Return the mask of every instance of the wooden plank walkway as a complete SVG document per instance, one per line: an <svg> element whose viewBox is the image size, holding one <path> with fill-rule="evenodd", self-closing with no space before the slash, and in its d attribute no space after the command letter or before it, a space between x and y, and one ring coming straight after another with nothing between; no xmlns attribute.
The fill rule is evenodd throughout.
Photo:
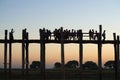
<svg viewBox="0 0 120 80"><path fill-rule="evenodd" d="M90 45L90 43L94 44L98 44L98 40L82 40L82 43L85 44L89 43ZM42 41L37 39L30 39L24 42L32 43L42 43ZM63 40L64 44L73 43L79 43L81 41L77 40ZM61 42L61 40L44 40L45 43L56 43L60 44ZM103 43L101 44L114 44L116 42L113 40L106 40L101 42ZM14 43L22 43L23 41L20 39L16 39L11 42L10 40L7 40L7 43L11 43L9 42ZM0 43L5 43L5 40L4 39L0 39ZM120 41L119 42L120 44Z"/></svg>

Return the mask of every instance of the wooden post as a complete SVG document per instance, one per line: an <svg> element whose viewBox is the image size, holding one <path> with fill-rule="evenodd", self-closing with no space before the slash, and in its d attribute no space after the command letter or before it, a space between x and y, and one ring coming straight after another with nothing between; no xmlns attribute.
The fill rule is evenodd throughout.
<svg viewBox="0 0 120 80"><path fill-rule="evenodd" d="M113 33L114 41L115 42L114 45L115 57L114 56L115 62L115 80L120 80L118 79L119 75L118 67L119 61L119 37L118 35L116 40L116 33Z"/></svg>
<svg viewBox="0 0 120 80"><path fill-rule="evenodd" d="M26 75L28 78L28 72L29 60L29 54L28 50L29 52L29 47L28 36L28 32L25 34L27 35L26 38L27 36L26 43Z"/></svg>
<svg viewBox="0 0 120 80"><path fill-rule="evenodd" d="M63 27L61 27L61 63L62 67L61 65L62 73L63 74L62 77L63 77L62 80L65 80L65 70L64 65L65 65L64 52L64 42L63 31Z"/></svg>
<svg viewBox="0 0 120 80"><path fill-rule="evenodd" d="M79 58L80 70L80 78L81 76L80 80L82 80L82 76L83 64L83 46L82 42L83 38L82 30L80 30L79 43Z"/></svg>
<svg viewBox="0 0 120 80"><path fill-rule="evenodd" d="M117 80L119 80L119 75L120 77L119 72L119 36L117 36L117 47L116 60L116 69L117 67L116 71L118 72L116 72L117 76Z"/></svg>
<svg viewBox="0 0 120 80"><path fill-rule="evenodd" d="M42 77L41 75L42 79L43 80L45 80L46 77L45 72L45 43L41 43L41 73Z"/></svg>
<svg viewBox="0 0 120 80"><path fill-rule="evenodd" d="M24 79L24 75L25 73L24 72L25 68L25 64L24 66L25 62L25 42L24 38L25 34L25 30L23 30L22 33L22 75Z"/></svg>
<svg viewBox="0 0 120 80"><path fill-rule="evenodd" d="M7 36L8 32L9 31L5 30L5 37L4 50L4 66L5 76L7 72Z"/></svg>
<svg viewBox="0 0 120 80"><path fill-rule="evenodd" d="M44 40L45 40L43 35L44 33L45 32L40 32L40 40L41 42L40 46L41 50L40 48L41 52L40 50L41 54L40 52L41 56L40 54L40 61L41 63L40 66L41 64L40 69L41 75L41 79L44 80L46 79L45 70L45 44ZM41 35L41 33L42 33L42 34Z"/></svg>
<svg viewBox="0 0 120 80"><path fill-rule="evenodd" d="M10 32L9 35L9 41L10 39L9 46L9 74L11 80L11 73L12 61L12 42Z"/></svg>
<svg viewBox="0 0 120 80"><path fill-rule="evenodd" d="M82 64L83 66L83 46L82 41L83 37L82 30L80 30L80 38L79 42L80 40L79 46L79 50L80 56L79 57L80 67L81 71L83 68Z"/></svg>
<svg viewBox="0 0 120 80"><path fill-rule="evenodd" d="M98 70L99 80L102 80L102 43L101 39L102 29L102 25L99 26L99 31L98 44Z"/></svg>
<svg viewBox="0 0 120 80"><path fill-rule="evenodd" d="M115 66L115 80L117 80L117 76L116 75L117 75L116 71L117 73L116 62L116 58L117 48L116 43L117 45L116 34L117 33L113 33L114 43L114 51L115 57L114 55Z"/></svg>
<svg viewBox="0 0 120 80"><path fill-rule="evenodd" d="M120 73L120 42L119 44L120 40L120 36L119 35L118 42L118 71L117 69L118 73L118 79L120 79L120 75L119 77Z"/></svg>

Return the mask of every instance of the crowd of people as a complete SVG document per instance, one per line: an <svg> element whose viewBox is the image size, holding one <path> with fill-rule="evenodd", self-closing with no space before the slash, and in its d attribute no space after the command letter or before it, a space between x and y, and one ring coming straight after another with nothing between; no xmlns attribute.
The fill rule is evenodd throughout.
<svg viewBox="0 0 120 80"><path fill-rule="evenodd" d="M23 29L23 31L22 35L24 40L28 40L28 32L26 30L28 29L24 28L26 29ZM15 32L12 28L11 31L9 33L9 38L10 40L14 40L13 32L14 33Z"/></svg>
<svg viewBox="0 0 120 80"><path fill-rule="evenodd" d="M62 26L60 29L55 29L52 33L50 30L43 28L44 29L40 29L40 35L43 39L47 40L51 40L51 37L54 37L55 40L60 40L61 38L61 34L63 34L63 37L62 38L66 40L75 40L79 38L80 34L80 30L77 30L77 31L73 29L71 30L65 29L67 30L63 30Z"/></svg>
<svg viewBox="0 0 120 80"><path fill-rule="evenodd" d="M44 29L40 29L40 35L42 39L47 40L51 40L52 39L57 40L61 40L61 34L63 34L62 38L66 40L78 40L80 37L81 35L83 38L83 34L85 34L80 31L82 30L73 30L75 29L70 30L66 29L64 31L62 27L59 29L55 29L52 33L50 30L43 28ZM95 32L93 28L92 30L90 29L88 33L90 41L91 40L98 40L99 34L96 30ZM102 36L104 41L106 38L106 31L104 30L101 36Z"/></svg>
<svg viewBox="0 0 120 80"><path fill-rule="evenodd" d="M61 38L61 33L64 33L63 34L63 39L70 40L76 40L74 39L79 38L80 34L80 30L77 31L73 29L71 30L65 29L67 30L63 30L63 32L61 32L61 29L56 29L53 31L53 35L55 39L56 40L60 40Z"/></svg>
<svg viewBox="0 0 120 80"><path fill-rule="evenodd" d="M81 30L73 30L75 29L70 30L66 29L67 30L63 30L62 26L60 29L55 29L52 33L50 30L43 28L44 29L40 29L40 35L41 39L48 40L53 40L51 39L57 40L61 40L61 35L63 39L68 40L79 40L81 36L83 37L84 32L83 34ZM98 40L99 36L99 34L96 30L95 32L94 29L90 29L88 33L88 36L90 40ZM28 32L26 32L26 28L24 29L23 30L23 38L27 40L28 38ZM104 40L106 39L106 31L104 30L101 36L103 41ZM10 34L10 39L13 40L14 39L13 36L14 31L15 32L12 28Z"/></svg>
<svg viewBox="0 0 120 80"><path fill-rule="evenodd" d="M93 39L94 40L98 40L99 36L99 34L96 30L95 32L93 28L92 31L90 28L89 33L89 39L92 40ZM104 30L101 36L102 36L104 41L106 38L106 31Z"/></svg>

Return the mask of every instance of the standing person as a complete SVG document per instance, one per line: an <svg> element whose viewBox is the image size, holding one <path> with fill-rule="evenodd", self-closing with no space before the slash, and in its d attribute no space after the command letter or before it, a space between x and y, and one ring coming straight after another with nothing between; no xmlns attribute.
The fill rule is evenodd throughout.
<svg viewBox="0 0 120 80"><path fill-rule="evenodd" d="M12 28L11 30L10 35L10 40L13 40L14 39L13 34L15 32Z"/></svg>
<svg viewBox="0 0 120 80"><path fill-rule="evenodd" d="M95 30L94 40L98 40L99 33L96 31Z"/></svg>
<svg viewBox="0 0 120 80"><path fill-rule="evenodd" d="M28 29L25 29L27 28L23 29L23 39L26 40L26 30Z"/></svg>
<svg viewBox="0 0 120 80"><path fill-rule="evenodd" d="M107 39L106 38L106 31L104 30L102 34L103 40Z"/></svg>
<svg viewBox="0 0 120 80"><path fill-rule="evenodd" d="M92 29L91 34L91 38L94 39L94 29Z"/></svg>
<svg viewBox="0 0 120 80"><path fill-rule="evenodd" d="M89 33L89 38L91 41L92 36L92 32L90 28Z"/></svg>

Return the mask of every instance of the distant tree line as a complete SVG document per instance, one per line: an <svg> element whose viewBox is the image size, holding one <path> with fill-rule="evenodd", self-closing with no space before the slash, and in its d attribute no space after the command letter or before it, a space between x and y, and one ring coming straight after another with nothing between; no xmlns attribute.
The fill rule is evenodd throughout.
<svg viewBox="0 0 120 80"><path fill-rule="evenodd" d="M88 70L94 70L98 69L98 67L96 63L92 61L87 61L82 65L83 67L83 69ZM75 69L79 68L79 64L78 61L74 60L70 60L72 61L68 61L64 66L66 68ZM105 63L103 68L106 69L114 69L115 67L115 61L111 60L106 62ZM40 67L40 61L33 61L31 65L30 63L30 68L33 69L39 69ZM54 68L57 69L61 68L61 63L60 62L56 62L54 65ZM120 60L119 63L120 65Z"/></svg>
<svg viewBox="0 0 120 80"><path fill-rule="evenodd" d="M88 61L83 64L83 69L92 69L90 70L98 69L98 67L96 63L92 61ZM78 61L74 60L70 61L69 61L65 64L65 68L71 68L76 69L74 68L79 68ZM57 62L56 62L54 66L54 68L61 68L61 63Z"/></svg>

